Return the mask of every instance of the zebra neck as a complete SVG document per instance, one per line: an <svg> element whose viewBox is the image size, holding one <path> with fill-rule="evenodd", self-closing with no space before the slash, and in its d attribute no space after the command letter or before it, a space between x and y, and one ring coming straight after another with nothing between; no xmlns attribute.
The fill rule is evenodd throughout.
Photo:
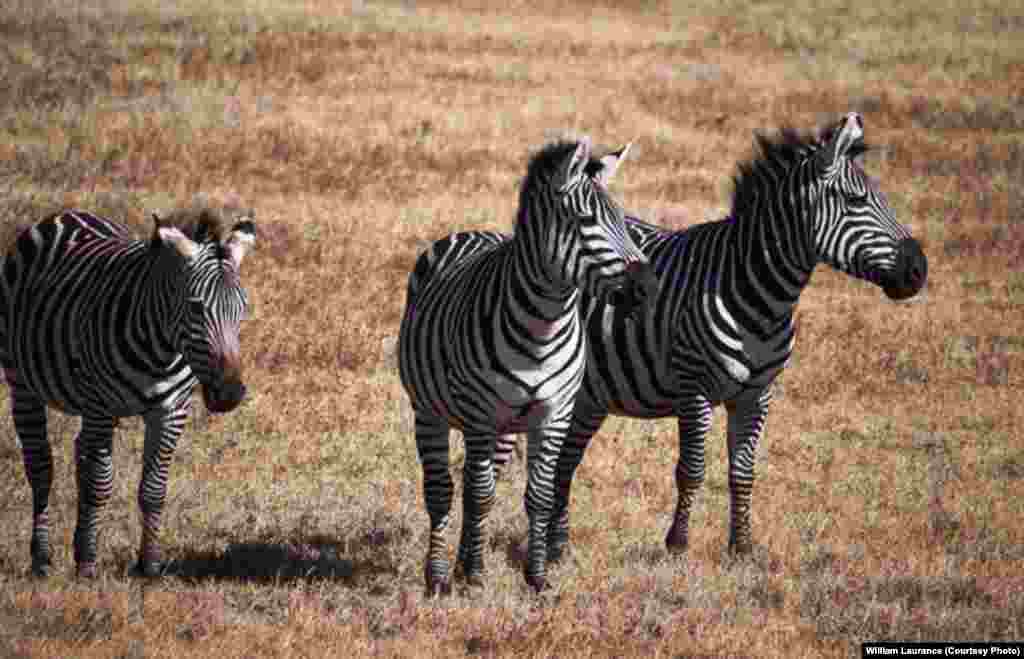
<svg viewBox="0 0 1024 659"><path fill-rule="evenodd" d="M504 279L507 294L500 297L504 322L515 329L520 336L529 336L535 343L544 344L563 332L568 324L578 316L578 288L574 285L568 285L552 280L550 269L555 266L544 261L545 251L538 249L530 249L522 244L513 246L511 262Z"/></svg>
<svg viewBox="0 0 1024 659"><path fill-rule="evenodd" d="M188 273L177 258L165 252L149 253L149 268L139 290L139 302L135 307L136 320L144 314L150 319L155 318L161 319L153 329L162 346L178 351L187 296Z"/></svg>
<svg viewBox="0 0 1024 659"><path fill-rule="evenodd" d="M743 324L762 333L788 324L803 289L809 283L815 260L812 241L803 219L780 204L762 206L751 216L734 218L729 223L729 247L725 249L725 269L731 280L722 298L731 306L740 309L739 318L747 320Z"/></svg>
<svg viewBox="0 0 1024 659"><path fill-rule="evenodd" d="M511 269L515 276L532 295L542 300L552 300L559 305L577 290L575 279L578 249L573 240L568 240L555 229L542 233L538 232L539 227L527 222L520 220L511 244Z"/></svg>

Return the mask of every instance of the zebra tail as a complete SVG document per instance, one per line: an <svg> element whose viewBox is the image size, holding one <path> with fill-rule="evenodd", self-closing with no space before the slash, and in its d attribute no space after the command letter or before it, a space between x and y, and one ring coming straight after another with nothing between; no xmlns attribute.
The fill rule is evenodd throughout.
<svg viewBox="0 0 1024 659"><path fill-rule="evenodd" d="M7 277L7 267L10 254L0 257L0 366L6 368L11 366L10 361L8 347L8 324L10 311L9 308L10 297L9 284ZM15 247L11 247L12 252Z"/></svg>
<svg viewBox="0 0 1024 659"><path fill-rule="evenodd" d="M409 276L407 291L407 304L412 304L415 300L419 292L432 276L435 260L433 253L433 247L426 249L418 258L415 265Z"/></svg>

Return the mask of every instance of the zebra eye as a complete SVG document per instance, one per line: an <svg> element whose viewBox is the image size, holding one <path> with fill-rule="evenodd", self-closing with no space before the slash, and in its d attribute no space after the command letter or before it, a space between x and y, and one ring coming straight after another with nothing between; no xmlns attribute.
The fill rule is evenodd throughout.
<svg viewBox="0 0 1024 659"><path fill-rule="evenodd" d="M859 205L865 205L868 199L868 194L865 192L861 194L851 193L846 195L847 200L850 204Z"/></svg>

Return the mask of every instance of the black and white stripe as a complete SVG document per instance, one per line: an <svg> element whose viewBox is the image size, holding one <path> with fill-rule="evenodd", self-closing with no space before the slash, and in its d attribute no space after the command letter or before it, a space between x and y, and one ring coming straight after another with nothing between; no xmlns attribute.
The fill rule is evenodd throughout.
<svg viewBox="0 0 1024 659"><path fill-rule="evenodd" d="M857 156L865 151L862 117L851 113L818 137L785 130L775 139L758 136L759 156L739 168L730 216L673 233L626 217L630 232L650 260L661 286L641 322L629 321L624 311L597 298L584 299L590 355L586 377L558 467L556 500L548 542L549 558L558 559L568 539L568 504L573 475L589 442L609 414L643 418L677 417L679 422L678 505L666 541L670 551L687 548L689 510L705 473L704 442L711 424L713 406L724 403L728 416L729 487L731 500L730 549L740 554L751 551L750 505L756 447L762 434L771 397L771 384L788 363L794 344L794 309L819 261L882 287L888 297L899 300L915 295L926 283L927 261L918 242L899 224L883 194L862 169ZM512 438L500 438L496 461L507 459Z"/></svg>
<svg viewBox="0 0 1024 659"><path fill-rule="evenodd" d="M514 237L482 232L454 234L436 243L420 257L410 278L407 303L400 334L399 361L402 380L415 412L417 449L423 466L425 498L430 521L430 540L425 572L428 592L446 591L450 586L445 534L454 490L449 470L449 430L454 426L465 435L464 519L458 561L467 579L479 582L483 569L483 526L494 499L493 451L496 436L503 433L529 432L529 477L525 499L530 529L526 580L537 589L545 587L545 542L553 495L554 470L584 372L586 348L579 308L580 288L598 297L640 290L619 302L633 306L639 304L652 281L645 259L625 231L622 209L606 188L627 150L592 159L589 140L550 144L532 158L522 187Z"/></svg>
<svg viewBox="0 0 1024 659"><path fill-rule="evenodd" d="M254 223L245 219L223 237L211 214L201 216L190 236L158 220L151 241L134 240L118 223L81 211L66 211L38 223L23 232L5 258L0 283L0 359L11 397L14 422L22 448L26 473L33 495L32 566L37 575L47 574L51 561L48 522L48 501L53 475L52 452L47 438L46 405L83 418L75 446L79 499L74 546L78 575L87 577L96 575L98 519L113 490L112 436L119 417L142 415L145 423L144 456L138 499L143 519L139 567L147 576L160 572L160 553L157 540L170 460L190 409L193 387L200 382L206 407L214 412L230 411L243 400L238 333L248 303L239 278L239 263L255 240Z"/></svg>

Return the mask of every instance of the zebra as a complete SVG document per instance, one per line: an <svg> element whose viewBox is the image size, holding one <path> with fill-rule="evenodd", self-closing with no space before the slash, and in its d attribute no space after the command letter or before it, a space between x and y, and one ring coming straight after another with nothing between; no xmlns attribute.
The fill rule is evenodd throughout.
<svg viewBox="0 0 1024 659"><path fill-rule="evenodd" d="M0 279L0 361L10 392L11 409L33 500L31 554L33 574L45 577L52 568L48 508L53 472L52 452L47 437L47 405L83 419L74 445L79 501L73 552L79 578L94 578L97 573L98 519L113 490L112 436L119 417L142 415L145 427L142 474L138 493L142 530L137 570L147 577L161 574L161 552L157 544L170 460L191 408L191 395L198 380L207 410L218 414L236 408L246 395L240 366L239 327L249 304L239 276L239 264L255 240L255 223L248 217L226 231L211 209L194 213L190 227L177 227L156 217L151 240L133 240L125 226L82 210L66 210L42 220L21 233L8 252Z"/></svg>
<svg viewBox="0 0 1024 659"><path fill-rule="evenodd" d="M453 489L449 466L449 437L452 426L462 431L465 439L463 522L457 565L470 585L482 584L484 524L495 497L492 455L496 435L511 432L529 432L529 480L524 498L529 524L526 582L538 591L546 587L544 542L552 497L554 469L585 368L585 338L579 311L579 291L582 287L597 296L614 295L622 307L639 308L654 282L646 260L629 237L622 223L624 211L607 189L630 145L600 158L593 157L590 138L548 144L531 157L521 188L514 236L473 232L453 234L435 243L419 257L410 278L399 338L399 373L415 414L415 440L424 475L424 496L430 522L429 545L425 566L425 581L428 594L449 593L451 588L445 533L448 526Z"/></svg>
<svg viewBox="0 0 1024 659"><path fill-rule="evenodd" d="M659 282L658 294L648 302L642 321L627 320L626 311L596 297L583 300L590 350L585 380L574 410L572 424L557 466L557 487L548 539L548 559L558 561L569 541L569 500L573 476L589 443L609 414L643 418L677 417L680 449L675 475L679 501L665 543L672 554L687 549L689 511L705 474L704 441L711 427L712 407L723 403L727 412L730 506L729 550L735 555L749 554L753 548L750 515L756 448L763 433L774 381L790 361L795 339L794 309L818 262L879 286L890 299L903 300L918 294L927 280L927 260L920 245L897 220L884 194L863 170L857 157L867 151L861 115L853 113L816 135L783 128L775 139L757 134L758 157L738 167L730 215L674 233L626 216L628 231L650 260ZM514 447L514 436L499 437L494 460L501 469Z"/></svg>

